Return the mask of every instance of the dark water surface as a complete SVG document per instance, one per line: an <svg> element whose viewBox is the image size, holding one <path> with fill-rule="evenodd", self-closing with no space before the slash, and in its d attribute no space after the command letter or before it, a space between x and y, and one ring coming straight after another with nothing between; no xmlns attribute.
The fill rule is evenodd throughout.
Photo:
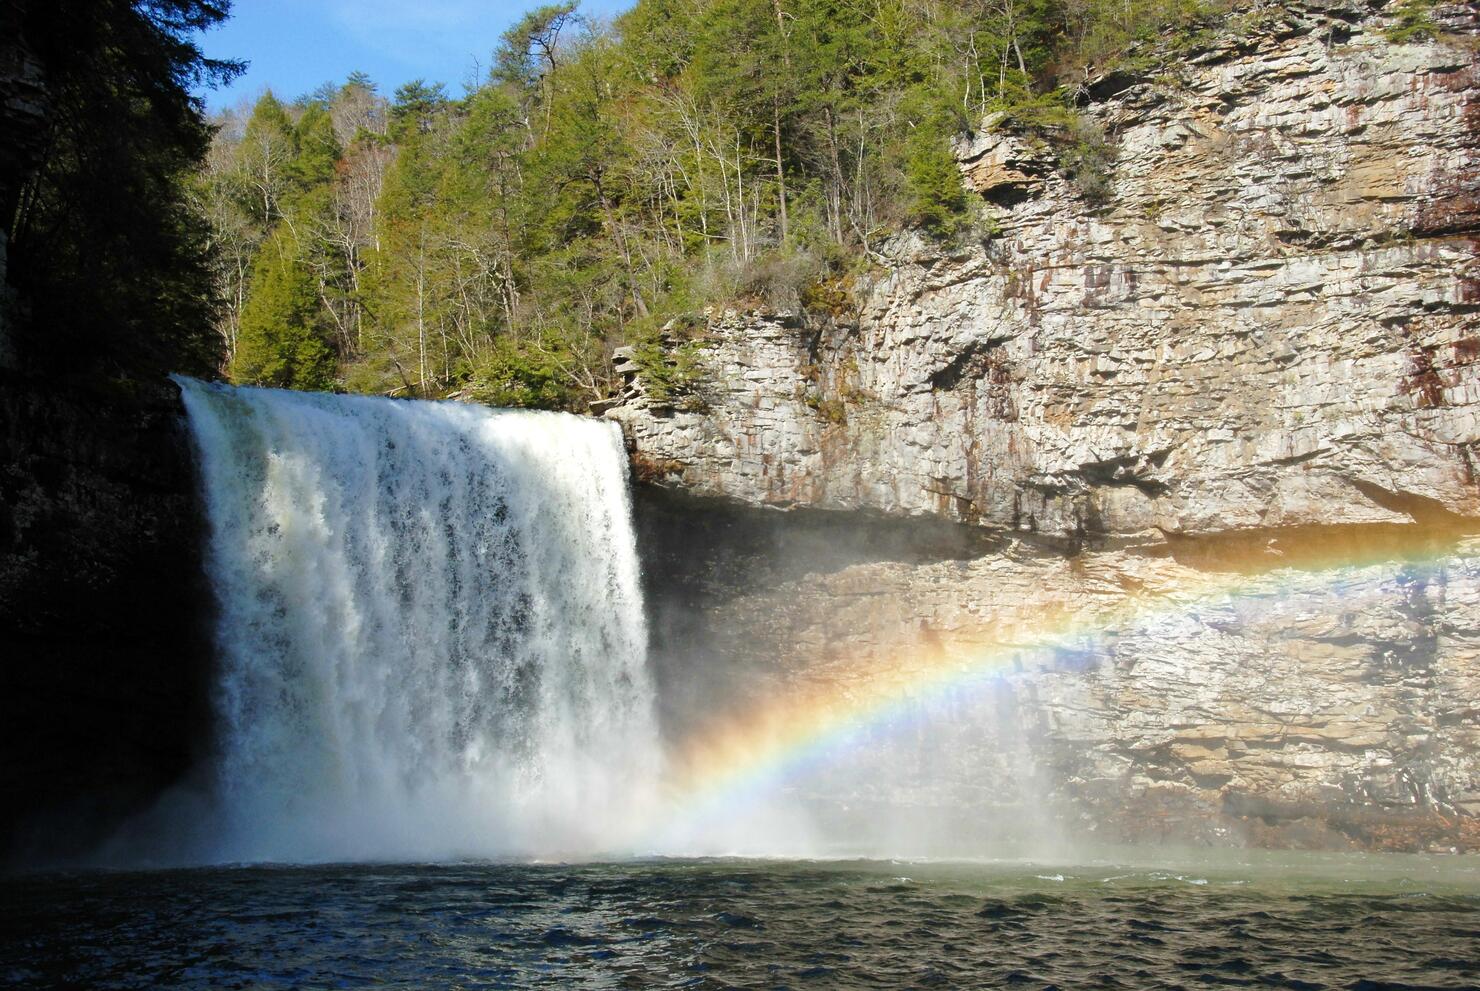
<svg viewBox="0 0 1480 991"><path fill-rule="evenodd" d="M1468 857L1301 858L1241 855L1198 869L1152 870L1103 864L1076 867L878 862L663 861L602 865L447 865L211 868L157 872L30 875L0 880L0 986L19 988L485 988L537 986L583 988L1169 988L1244 987L1376 989L1480 987L1480 868Z"/></svg>

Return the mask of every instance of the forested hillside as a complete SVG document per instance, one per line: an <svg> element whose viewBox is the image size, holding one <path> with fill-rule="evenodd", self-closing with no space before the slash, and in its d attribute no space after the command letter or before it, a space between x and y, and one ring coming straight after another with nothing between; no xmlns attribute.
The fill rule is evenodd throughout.
<svg viewBox="0 0 1480 991"><path fill-rule="evenodd" d="M360 74L289 103L273 95L224 118L197 194L214 224L228 374L235 382L419 396L464 395L495 404L578 408L609 391L611 347L650 340L665 321L715 303L758 301L817 310L846 307L850 284L881 238L910 225L940 239L990 235L991 221L963 194L949 141L999 109L1035 131L1091 203L1103 195L1115 138L1080 122L1073 108L1106 65L1155 72L1202 32L1228 27L1230 3L1211 0L643 0L611 25L584 18L574 3L542 7L522 18L456 99L440 84L413 82L386 96ZM1424 31L1424 4L1410 2L1413 30Z"/></svg>

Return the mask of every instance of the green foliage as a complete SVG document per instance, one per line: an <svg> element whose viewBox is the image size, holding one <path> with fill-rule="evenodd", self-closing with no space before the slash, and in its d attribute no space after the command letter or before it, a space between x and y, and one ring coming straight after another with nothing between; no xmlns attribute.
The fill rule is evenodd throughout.
<svg viewBox="0 0 1480 991"><path fill-rule="evenodd" d="M468 395L479 402L498 407L556 409L567 408L573 404L575 390L570 375L572 356L566 343L557 339L530 342L499 338L489 354L473 369L467 388Z"/></svg>
<svg viewBox="0 0 1480 991"><path fill-rule="evenodd" d="M204 193L221 242L236 261L216 273L230 304L221 329L238 354L232 368L270 381L328 381L315 342L332 348L340 383L356 391L426 396L463 395L502 405L577 408L612 391L611 349L634 343L641 381L659 403L698 403L697 343L665 343L657 330L674 316L722 306L799 310L808 317L844 318L855 309L849 260L877 257L876 243L908 227L946 241L991 225L961 185L951 140L991 114L1049 144L1085 201L1099 206L1111 197L1114 144L1078 114L1082 83L1094 66L1140 72L1195 44L1222 0L640 0L610 27L585 20L571 2L541 6L521 18L501 38L488 79L459 100L420 79L383 101L363 75L289 106L265 97L242 127L223 128Z"/></svg>
<svg viewBox="0 0 1480 991"><path fill-rule="evenodd" d="M803 251L770 251L728 273L729 292L717 302L775 310L792 310L802 305L802 293L822 277L826 267L822 259Z"/></svg>
<svg viewBox="0 0 1480 991"><path fill-rule="evenodd" d="M702 381L702 369L698 360L700 344L697 340L684 341L676 346L666 346L661 334L651 333L640 338L632 346L633 363L637 366L639 378L649 399L660 405L675 405L684 408L702 408L702 401L696 392Z"/></svg>
<svg viewBox="0 0 1480 991"><path fill-rule="evenodd" d="M1062 165L1079 195L1092 206L1102 206L1110 200L1113 192L1110 176L1115 160L1116 150L1101 126L1091 120L1079 118L1070 125L1069 138L1060 156Z"/></svg>
<svg viewBox="0 0 1480 991"><path fill-rule="evenodd" d="M242 384L325 391L333 386L334 355L322 332L319 319L319 303L315 282L295 251L297 246L280 238L267 246L259 260L248 301L242 313L240 336L231 369L232 381Z"/></svg>
<svg viewBox="0 0 1480 991"><path fill-rule="evenodd" d="M906 97L906 113L911 129L907 144L904 165L909 202L907 217L910 223L937 237L949 237L961 228L967 217L967 200L949 141L964 129L962 121L939 96L917 86Z"/></svg>
<svg viewBox="0 0 1480 991"><path fill-rule="evenodd" d="M29 319L11 325L18 357L37 372L104 378L155 378L173 370L207 375L217 364L220 343L212 328L218 308L212 279L212 232L197 200L195 174L208 150L211 133L190 90L195 84L229 79L240 66L204 58L196 43L199 32L224 18L228 3L203 0L19 0L0 13L7 51L15 38L24 38L45 79L46 131L34 145L23 144L20 133L6 132L0 186L0 218L8 243L7 279Z"/></svg>
<svg viewBox="0 0 1480 991"><path fill-rule="evenodd" d="M799 301L803 310L809 314L822 315L836 320L851 316L856 308L855 294L856 290L855 279L849 274L838 275L828 272L806 284L799 293Z"/></svg>
<svg viewBox="0 0 1480 991"><path fill-rule="evenodd" d="M803 398L804 404L816 412L828 423L835 425L842 425L847 423L847 414L846 405L841 399L825 397L819 393L809 391Z"/></svg>
<svg viewBox="0 0 1480 991"><path fill-rule="evenodd" d="M343 152L333 128L333 123L327 107L314 102L304 112L293 131L295 155L290 165L290 172L295 182L303 189L312 189L325 186L333 180L336 165Z"/></svg>
<svg viewBox="0 0 1480 991"><path fill-rule="evenodd" d="M264 228L271 225L280 215L283 198L289 193L292 176L291 166L298 153L298 135L286 107L269 91L258 100L246 124L235 165L234 183L240 203L253 222Z"/></svg>
<svg viewBox="0 0 1480 991"><path fill-rule="evenodd" d="M650 84L677 77L693 57L696 29L694 20L695 6L688 0L645 0L631 7L618 21L617 28L623 40L623 53L635 83Z"/></svg>
<svg viewBox="0 0 1480 991"><path fill-rule="evenodd" d="M1396 5L1392 22L1384 32L1386 38L1396 44L1407 44L1430 40L1438 36L1439 26L1432 16L1436 0L1402 0Z"/></svg>
<svg viewBox="0 0 1480 991"><path fill-rule="evenodd" d="M448 100L443 83L429 84L421 78L397 87L389 113L392 135L401 142L419 134L424 134L432 130L440 116L446 109Z"/></svg>
<svg viewBox="0 0 1480 991"><path fill-rule="evenodd" d="M398 365L394 354L384 351L374 351L357 357L344 365L342 370L341 381L346 391L357 394L394 396L412 392L414 387L405 374L405 370Z"/></svg>
<svg viewBox="0 0 1480 991"><path fill-rule="evenodd" d="M494 82L511 85L519 89L532 88L546 71L554 67L561 31L571 22L578 4L573 0L561 3L545 5L529 12L503 33L496 52L491 77Z"/></svg>
<svg viewBox="0 0 1480 991"><path fill-rule="evenodd" d="M265 141L276 142L287 148L294 148L294 125L286 107L271 91L267 91L258 99L248 120L243 141L249 147Z"/></svg>
<svg viewBox="0 0 1480 991"><path fill-rule="evenodd" d="M1237 5L1227 0L1082 0L1082 2L1062 4L1063 37L1058 43L1054 59L1065 69L1084 67L1144 73L1150 71L1159 59L1201 38L1205 30L1218 18L1237 9Z"/></svg>

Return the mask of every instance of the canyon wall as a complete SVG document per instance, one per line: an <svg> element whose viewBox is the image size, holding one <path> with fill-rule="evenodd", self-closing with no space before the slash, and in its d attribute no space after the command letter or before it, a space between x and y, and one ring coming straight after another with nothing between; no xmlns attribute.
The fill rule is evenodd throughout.
<svg viewBox="0 0 1480 991"><path fill-rule="evenodd" d="M176 388L170 383L130 393L61 388L0 369L0 751L7 755L0 773L0 856L26 863L37 850L53 856L82 850L188 770L208 736L208 706L210 597L201 570L203 530L192 458Z"/></svg>
<svg viewBox="0 0 1480 991"><path fill-rule="evenodd" d="M1104 202L1090 203L1041 140L993 122L956 146L963 174L984 212L974 236L948 246L902 236L880 247L855 299L830 313L714 312L687 348L696 371L688 394L653 399L634 360L624 401L609 412L627 431L638 474L652 485L759 507L848 511L954 522L990 534L998 543L968 560L823 565L801 578L735 585L705 631L737 667L769 666L778 685L838 684L929 651L971 657L1021 652L1008 676L1017 726L1049 790L1089 827L1131 837L1158 831L1202 841L1468 849L1480 842L1480 734L1477 576L1468 535L1480 529L1480 100L1479 25L1469 6L1439 6L1443 38L1403 45L1385 38L1383 4L1305 2L1246 16L1225 39L1170 62L1153 78L1107 77L1086 83L1084 112L1117 148ZM1044 646L1045 610L1082 634L1068 670L1062 636Z"/></svg>

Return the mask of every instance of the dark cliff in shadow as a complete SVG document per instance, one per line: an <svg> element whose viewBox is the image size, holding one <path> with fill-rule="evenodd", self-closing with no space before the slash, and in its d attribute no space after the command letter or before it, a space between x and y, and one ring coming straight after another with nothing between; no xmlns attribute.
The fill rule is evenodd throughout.
<svg viewBox="0 0 1480 991"><path fill-rule="evenodd" d="M201 576L202 525L191 454L177 394L169 382L135 395L105 397L3 373L0 399L0 657L0 843L14 867L81 851L183 774L207 729L208 630L209 596Z"/></svg>

